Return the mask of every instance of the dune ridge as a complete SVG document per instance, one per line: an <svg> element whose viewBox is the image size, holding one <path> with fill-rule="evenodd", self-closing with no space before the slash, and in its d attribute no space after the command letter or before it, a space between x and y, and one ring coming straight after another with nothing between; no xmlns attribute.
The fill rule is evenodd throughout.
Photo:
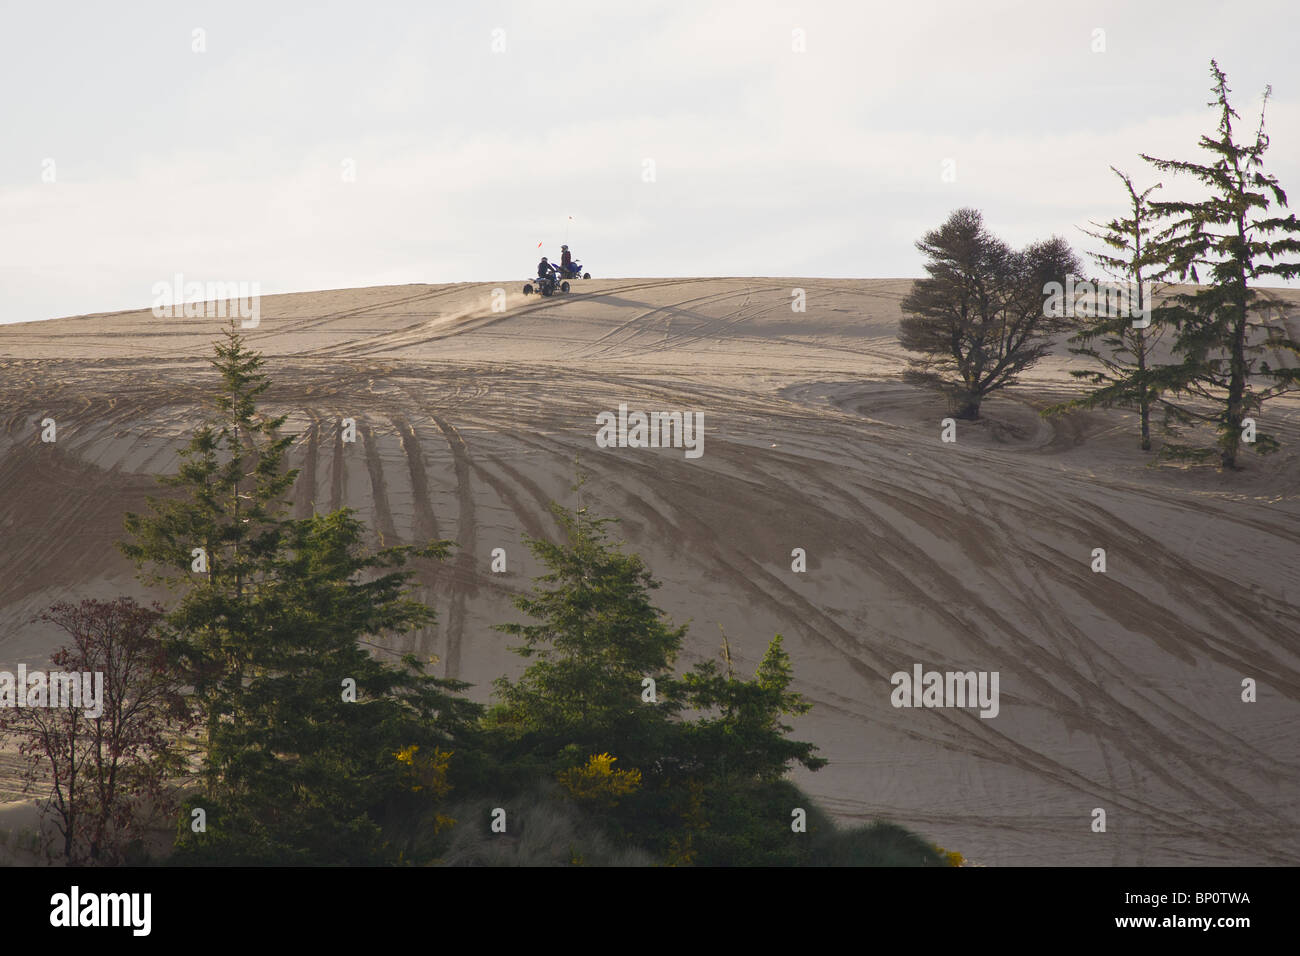
<svg viewBox="0 0 1300 956"><path fill-rule="evenodd" d="M1300 561L1300 404L1293 397L1266 405L1264 420L1285 447L1230 476L1207 468L1147 468L1130 414L1103 411L1044 422L1036 411L1076 389L1067 371L1084 366L1060 345L1015 388L987 401L984 421L960 424L955 445L938 440L943 400L898 382L906 357L894 338L908 279L651 278L580 281L568 297L521 296L519 282L382 287L266 296L248 342L269 357L269 408L290 415L297 513L350 505L386 545L447 536L459 544L448 561L419 567L419 590L438 611L438 625L391 647L439 657L438 672L473 682L472 697L486 699L492 678L521 668L494 624L518 618L510 602L538 570L519 537L555 533L547 502L573 503L574 458L592 475L582 503L622 520L622 534L664 584L656 598L677 622L692 623L679 668L718 653L721 624L740 668L752 671L773 633L784 634L800 689L816 706L794 725L832 764L794 779L845 822L887 817L983 864L1294 864L1300 861ZM0 666L43 663L59 636L30 620L53 601L145 593L115 548L124 510L139 510L197 421L210 381L211 343L228 319L158 319L144 309L0 327ZM924 668L1000 672L1000 713L892 707L890 674ZM704 455L692 461L678 449L598 448L596 415L628 408L703 412ZM506 549L508 573L490 574L490 551ZM1241 680L1258 681L1259 702L1241 703ZM1093 808L1107 809L1107 833L1090 832ZM1106 548L1108 572L1091 572L1091 551ZM56 420L57 442L41 443L40 421ZM342 442L339 423L356 420L357 442ZM791 571L793 548L806 550L807 572ZM791 311L793 289L807 292L807 312ZM495 288L506 290L506 311L492 311Z"/></svg>

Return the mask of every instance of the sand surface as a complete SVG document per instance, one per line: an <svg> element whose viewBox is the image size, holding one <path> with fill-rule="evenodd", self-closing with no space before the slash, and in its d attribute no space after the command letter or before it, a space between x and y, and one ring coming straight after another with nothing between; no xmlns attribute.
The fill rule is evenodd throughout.
<svg viewBox="0 0 1300 956"><path fill-rule="evenodd" d="M959 424L956 444L940 442L943 400L899 383L898 306L910 280L703 278L580 281L568 298L522 297L519 282L370 288L265 297L249 342L270 357L270 407L290 415L298 513L350 505L387 545L447 536L460 545L448 561L419 567L420 591L438 611L438 626L391 645L439 657L438 670L474 683L473 697L486 700L491 679L522 668L493 624L520 619L510 602L538 571L520 536L556 534L547 502L571 504L575 457L591 475L583 503L622 520L622 533L663 584L655 600L690 630L680 668L719 653L721 624L742 670L752 672L772 634L782 632L812 713L794 721L797 737L815 742L831 766L796 779L843 821L890 818L982 864L1300 864L1300 406L1291 400L1268 404L1259 423L1286 447L1230 476L1209 468L1147 468L1131 414L1104 411L1045 423L1035 411L1075 389L1067 370L1084 366L1062 348L986 407L983 422ZM53 601L145 593L115 548L124 510L142 508L158 474L172 469L215 379L205 363L223 318L156 318L147 310L0 327L0 667L43 664L61 634L30 620ZM892 707L890 675L920 662L926 669L998 671L1000 714L983 720L974 709ZM595 416L623 404L634 410L703 412L704 455L689 460L681 449L597 448ZM340 442L341 418L357 419L357 443ZM492 549L506 549L508 573L489 573ZM56 419L57 442L41 443L39 422ZM1258 681L1258 703L1241 702L1241 681ZM1090 831L1095 807L1107 810L1107 833ZM1096 547L1107 549L1107 573L1089 569ZM793 548L806 549L807 572L791 572ZM791 311L792 289L806 290L807 312ZM506 311L492 312L494 287L506 289Z"/></svg>

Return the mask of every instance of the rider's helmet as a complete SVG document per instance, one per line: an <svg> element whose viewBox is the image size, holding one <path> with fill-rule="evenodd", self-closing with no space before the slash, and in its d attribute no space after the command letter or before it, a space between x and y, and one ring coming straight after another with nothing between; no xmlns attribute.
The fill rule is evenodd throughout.
<svg viewBox="0 0 1300 956"><path fill-rule="evenodd" d="M566 245L562 245L562 250L567 251L569 247Z"/></svg>
<svg viewBox="0 0 1300 956"><path fill-rule="evenodd" d="M548 261L547 258L548 257L543 256L541 260L542 263L546 263Z"/></svg>

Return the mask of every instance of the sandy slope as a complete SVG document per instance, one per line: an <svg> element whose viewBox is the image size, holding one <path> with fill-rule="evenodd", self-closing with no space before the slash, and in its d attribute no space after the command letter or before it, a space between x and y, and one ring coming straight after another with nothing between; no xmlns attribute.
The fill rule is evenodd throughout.
<svg viewBox="0 0 1300 956"><path fill-rule="evenodd" d="M1300 608L1300 407L1273 404L1260 422L1288 446L1242 473L1145 467L1128 415L1101 413L1044 424L1033 409L1064 393L1073 361L1062 349L948 445L938 441L942 402L897 383L903 359L894 337L907 280L705 279L591 281L567 299L524 298L510 282L505 313L491 311L493 284L375 288L266 297L251 344L273 357L273 404L292 415L299 513L349 504L390 544L443 535L460 543L449 562L420 569L421 586L440 614L437 628L394 645L438 655L441 670L473 682L481 699L493 677L520 667L493 624L518 618L509 602L537 570L519 536L554 534L547 501L570 503L575 456L592 475L583 503L622 518L626 537L664 583L658 602L691 629L683 666L718 652L720 623L745 669L752 669L773 632L785 634L801 689L817 704L795 727L833 762L799 781L843 819L893 818L984 864L1300 863ZM157 472L169 469L212 379L202 364L221 319L165 319L141 311L0 328L0 662L42 661L56 635L27 622L53 600L141 592L113 547L125 508L140 508ZM927 669L999 671L1002 711L990 720L972 710L892 708L889 675L921 662ZM704 412L704 457L691 461L678 449L597 449L595 416L624 402L634 409ZM48 414L59 423L57 444L40 444L37 423ZM348 415L359 423L357 444L342 444L337 422ZM505 547L510 572L489 574L490 552ZM1242 677L1259 681L1259 703L1240 702ZM1107 549L1108 574L1090 572L1092 548ZM1108 833L1090 833L1092 808L1107 809ZM807 313L790 311L792 288L807 290ZM807 549L807 573L790 571L794 547Z"/></svg>

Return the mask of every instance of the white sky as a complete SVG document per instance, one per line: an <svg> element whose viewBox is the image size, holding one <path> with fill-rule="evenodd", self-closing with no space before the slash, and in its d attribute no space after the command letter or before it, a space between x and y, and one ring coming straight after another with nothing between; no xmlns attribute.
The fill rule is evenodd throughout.
<svg viewBox="0 0 1300 956"><path fill-rule="evenodd" d="M1280 2L811 2L329 2L289 4L239 0L61 4L0 0L0 323L149 306L155 282L259 281L262 294L395 283L514 280L532 273L540 250L555 257L564 238L597 277L727 275L900 277L923 273L913 242L959 206L980 207L991 230L1015 246L1059 233L1083 252L1096 246L1076 228L1123 213L1125 197L1111 163L1148 185L1158 179L1137 153L1201 161L1198 137L1215 131L1209 59L1226 70L1244 135L1254 133L1262 90L1270 82L1268 169L1300 199L1300 4ZM1192 182L1165 178L1164 198L1198 195ZM191 50L195 28L206 30L206 53ZM944 159L956 160L956 181L941 180ZM806 34L806 53L792 51L793 29ZM1093 53L1093 29L1105 30L1105 52ZM492 52L493 30L504 30L505 52ZM643 181L644 160L655 163L655 182ZM347 159L355 162L355 182L342 181Z"/></svg>

